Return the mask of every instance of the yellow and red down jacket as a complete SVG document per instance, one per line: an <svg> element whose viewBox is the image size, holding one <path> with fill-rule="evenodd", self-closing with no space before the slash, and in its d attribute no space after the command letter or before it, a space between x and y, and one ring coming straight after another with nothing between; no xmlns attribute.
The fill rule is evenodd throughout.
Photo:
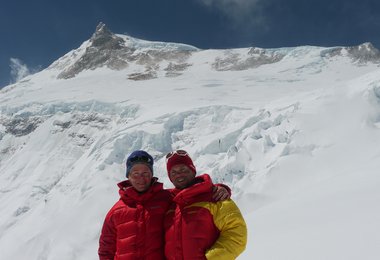
<svg viewBox="0 0 380 260"><path fill-rule="evenodd" d="M235 259L238 255L244 251L247 241L247 230L245 222L237 206L232 200L228 200L216 202L212 199L212 190L213 184L209 175L204 174L195 178L196 183L190 187L183 190L171 190L174 194L173 203L166 215L165 220L165 255L167 260L193 260L197 259L228 260Z"/></svg>
<svg viewBox="0 0 380 260"><path fill-rule="evenodd" d="M119 188L120 199L110 210L106 216L101 233L98 252L100 260L130 260L134 259L157 260L164 260L164 234L163 223L166 212L171 202L172 195L169 190L164 190L162 183L157 182L155 177L154 182L147 192L140 194L130 185L129 181L124 181L118 184Z"/></svg>

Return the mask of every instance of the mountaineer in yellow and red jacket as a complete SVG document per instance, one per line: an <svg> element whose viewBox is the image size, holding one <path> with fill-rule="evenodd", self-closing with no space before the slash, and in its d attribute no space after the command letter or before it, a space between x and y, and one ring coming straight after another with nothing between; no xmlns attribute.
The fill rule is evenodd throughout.
<svg viewBox="0 0 380 260"><path fill-rule="evenodd" d="M247 228L244 220L236 204L231 200L215 202L212 197L212 190L213 184L210 177L206 174L196 177L196 169L189 155L183 149L167 154L167 168L170 180L176 188L172 191L174 195L173 203L165 217L165 255L168 260L213 259L218 260L229 260L234 259L245 250L247 240Z"/></svg>

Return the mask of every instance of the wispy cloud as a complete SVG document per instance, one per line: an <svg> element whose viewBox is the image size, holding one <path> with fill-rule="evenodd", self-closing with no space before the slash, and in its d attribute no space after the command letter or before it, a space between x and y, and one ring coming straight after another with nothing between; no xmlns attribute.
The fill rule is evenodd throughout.
<svg viewBox="0 0 380 260"><path fill-rule="evenodd" d="M10 58L11 76L11 83L17 82L18 81L33 73L31 69L29 69L27 65L19 59L15 58Z"/></svg>
<svg viewBox="0 0 380 260"><path fill-rule="evenodd" d="M209 8L215 8L226 16L232 22L231 26L239 26L239 27L243 25L248 26L258 26L263 24L265 18L262 11L261 4L264 0L195 0Z"/></svg>

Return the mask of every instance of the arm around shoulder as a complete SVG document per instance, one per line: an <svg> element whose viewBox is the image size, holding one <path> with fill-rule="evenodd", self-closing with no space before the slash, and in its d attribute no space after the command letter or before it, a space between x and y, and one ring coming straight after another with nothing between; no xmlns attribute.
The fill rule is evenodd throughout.
<svg viewBox="0 0 380 260"><path fill-rule="evenodd" d="M219 237L212 247L206 252L206 258L208 259L229 260L234 259L244 251L246 246L247 240L247 227L243 217L239 209L235 203L231 200L226 200L224 201L220 201L216 203L212 211L214 222L220 233Z"/></svg>

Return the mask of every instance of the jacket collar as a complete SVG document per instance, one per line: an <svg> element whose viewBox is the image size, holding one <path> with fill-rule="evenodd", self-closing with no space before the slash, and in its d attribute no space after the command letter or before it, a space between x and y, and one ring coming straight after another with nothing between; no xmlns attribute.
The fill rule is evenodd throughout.
<svg viewBox="0 0 380 260"><path fill-rule="evenodd" d="M150 188L147 191L143 193L139 193L138 191L134 189L129 180L121 181L123 182L118 183L119 191L120 198L126 203L128 204L133 202L138 203L142 203L148 200L156 193L161 190L163 190L163 184L159 182L158 183L158 178L154 177L153 176L152 181Z"/></svg>
<svg viewBox="0 0 380 260"><path fill-rule="evenodd" d="M194 203L202 201L212 201L212 192L213 184L211 179L208 174L204 174L199 176L195 177L193 185L187 188L181 190L179 189L173 189L172 191L175 196L173 201L180 206L185 206Z"/></svg>

